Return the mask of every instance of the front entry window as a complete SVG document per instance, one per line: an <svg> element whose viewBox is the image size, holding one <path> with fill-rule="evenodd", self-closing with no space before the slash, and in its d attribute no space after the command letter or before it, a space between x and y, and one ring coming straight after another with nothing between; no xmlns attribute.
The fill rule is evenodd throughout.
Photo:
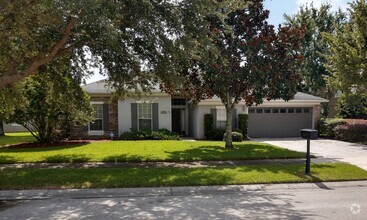
<svg viewBox="0 0 367 220"><path fill-rule="evenodd" d="M102 131L103 129L103 104L92 104L93 110L94 108L94 113L93 118L94 116L94 121L89 123L89 130L92 131Z"/></svg>
<svg viewBox="0 0 367 220"><path fill-rule="evenodd" d="M217 120L216 124L217 128L225 128L226 126L226 110L223 108L218 108L216 112L217 112Z"/></svg>
<svg viewBox="0 0 367 220"><path fill-rule="evenodd" d="M147 129L151 130L152 128L152 104L150 103L139 103L138 106L138 129L141 130Z"/></svg>

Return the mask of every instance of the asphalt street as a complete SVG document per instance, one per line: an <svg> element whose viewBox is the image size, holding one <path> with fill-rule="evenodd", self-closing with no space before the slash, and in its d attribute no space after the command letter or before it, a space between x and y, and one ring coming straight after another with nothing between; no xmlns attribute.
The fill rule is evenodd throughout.
<svg viewBox="0 0 367 220"><path fill-rule="evenodd" d="M0 219L141 219L277 219L281 218L288 219L366 219L367 213L367 181L358 181L354 182L326 183L257 185L237 186L187 187L139 188L131 189L83 190L14 191L0 191Z"/></svg>

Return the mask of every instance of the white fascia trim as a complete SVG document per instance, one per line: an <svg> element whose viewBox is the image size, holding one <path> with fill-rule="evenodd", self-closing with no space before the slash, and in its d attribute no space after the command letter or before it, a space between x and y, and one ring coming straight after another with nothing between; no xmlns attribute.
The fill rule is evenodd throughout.
<svg viewBox="0 0 367 220"><path fill-rule="evenodd" d="M92 101L89 103L94 104L104 104L104 102L100 101Z"/></svg>
<svg viewBox="0 0 367 220"><path fill-rule="evenodd" d="M250 107L311 107L320 105L320 102L268 102L260 105L255 106L255 105Z"/></svg>

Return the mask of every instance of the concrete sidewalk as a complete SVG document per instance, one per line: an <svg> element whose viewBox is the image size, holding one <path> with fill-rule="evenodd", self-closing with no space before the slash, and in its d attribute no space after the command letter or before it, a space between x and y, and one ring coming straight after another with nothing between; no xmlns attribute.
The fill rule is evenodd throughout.
<svg viewBox="0 0 367 220"><path fill-rule="evenodd" d="M59 198L79 199L90 198L111 198L134 197L148 197L171 196L201 195L222 194L229 194L234 193L238 194L252 192L258 192L281 191L285 192L288 190L308 190L319 189L332 190L338 188L346 188L357 187L363 189L367 189L367 181L348 181L346 182L328 182L306 183L271 184L236 185L212 186L194 186L172 187L161 187L139 188L127 188L105 189L78 189L56 190L0 190L0 200L43 200Z"/></svg>
<svg viewBox="0 0 367 220"><path fill-rule="evenodd" d="M258 165L273 165L296 164L305 164L305 158L297 158L295 159L271 159L249 160L239 160L217 161L204 161L182 162L117 162L113 163L103 162L72 163L27 163L5 164L0 164L0 170L7 168L49 168L53 169L62 168L95 168L99 167L104 168L117 168L121 167L132 168L136 167L145 168L158 168L167 167L190 168L208 167L229 166L235 166ZM337 162L336 160L324 158L312 158L310 162L315 164L324 163L330 163Z"/></svg>

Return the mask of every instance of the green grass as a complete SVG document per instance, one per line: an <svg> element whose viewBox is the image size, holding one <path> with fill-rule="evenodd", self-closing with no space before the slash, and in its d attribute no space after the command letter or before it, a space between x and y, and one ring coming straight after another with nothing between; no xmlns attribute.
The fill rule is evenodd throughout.
<svg viewBox="0 0 367 220"><path fill-rule="evenodd" d="M37 140L28 132L15 132L13 133L5 133L5 136L0 136L0 147L3 146L7 145L23 143L28 142L33 142Z"/></svg>
<svg viewBox="0 0 367 220"><path fill-rule="evenodd" d="M276 183L292 183L309 182L332 181L359 180L367 180L367 172L353 165L337 163L339 164L322 164L312 165L311 171L312 175L308 176L304 174L304 165L258 165L230 167L204 168L112 168L50 169L25 168L23 169L4 169L0 171L0 189L34 189L75 188L107 188L132 187L183 186L216 185L239 184Z"/></svg>
<svg viewBox="0 0 367 220"><path fill-rule="evenodd" d="M103 142L98 142L79 144L67 146L43 148L15 149L0 148L0 163L48 162L90 162L94 161L113 162L124 162L128 161L132 162L151 161L188 161L211 160L233 160L256 159L279 158L298 158L305 157L305 153L292 151L263 143L252 142L234 143L235 149L228 149L224 148L224 142L215 142L205 141L199 142L177 141L107 141Z"/></svg>

